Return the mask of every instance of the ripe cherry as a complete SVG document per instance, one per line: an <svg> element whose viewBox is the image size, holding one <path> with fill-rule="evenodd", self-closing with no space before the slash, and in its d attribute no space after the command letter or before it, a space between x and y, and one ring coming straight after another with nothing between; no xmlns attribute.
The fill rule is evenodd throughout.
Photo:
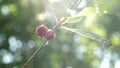
<svg viewBox="0 0 120 68"><path fill-rule="evenodd" d="M56 36L55 32L54 32L51 34L52 30L50 29L48 29L48 35L47 33L48 37L45 38L49 40L49 41L54 40ZM51 35L49 35L50 33Z"/></svg>
<svg viewBox="0 0 120 68"><path fill-rule="evenodd" d="M48 29L45 25L41 25L36 28L36 33L39 37L44 38L42 37L47 37L48 33Z"/></svg>

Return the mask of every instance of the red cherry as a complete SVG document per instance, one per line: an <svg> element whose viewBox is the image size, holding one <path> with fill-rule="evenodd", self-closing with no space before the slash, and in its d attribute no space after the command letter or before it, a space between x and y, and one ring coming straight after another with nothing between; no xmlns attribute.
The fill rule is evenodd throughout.
<svg viewBox="0 0 120 68"><path fill-rule="evenodd" d="M51 32L53 31L50 29L48 29L48 33L48 37L45 38L48 39L50 41L55 39L56 35L54 32L52 35ZM49 34L51 34L50 37Z"/></svg>
<svg viewBox="0 0 120 68"><path fill-rule="evenodd" d="M36 28L36 33L39 37L44 38L42 37L47 37L48 33L48 29L45 25L41 25Z"/></svg>

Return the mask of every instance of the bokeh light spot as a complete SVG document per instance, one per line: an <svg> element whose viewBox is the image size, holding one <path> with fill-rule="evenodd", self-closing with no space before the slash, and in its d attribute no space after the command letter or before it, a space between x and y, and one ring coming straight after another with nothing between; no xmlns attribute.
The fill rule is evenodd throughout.
<svg viewBox="0 0 120 68"><path fill-rule="evenodd" d="M2 6L1 11L3 15L8 15L9 13L9 7L7 6Z"/></svg>
<svg viewBox="0 0 120 68"><path fill-rule="evenodd" d="M12 62L13 62L13 55L10 53L6 54L5 54L2 59L3 63L8 64Z"/></svg>

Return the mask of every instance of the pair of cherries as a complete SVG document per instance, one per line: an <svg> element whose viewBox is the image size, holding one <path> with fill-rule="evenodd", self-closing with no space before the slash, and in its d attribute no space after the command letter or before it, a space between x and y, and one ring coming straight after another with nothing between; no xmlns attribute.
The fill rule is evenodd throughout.
<svg viewBox="0 0 120 68"><path fill-rule="evenodd" d="M55 32L52 31L51 29L48 29L48 27L44 25L41 25L36 28L36 33L38 35L38 37L40 37L40 38L46 38L48 40L51 41L51 40L54 40L56 36ZM53 33L52 32L53 32ZM52 33L52 34L51 33Z"/></svg>

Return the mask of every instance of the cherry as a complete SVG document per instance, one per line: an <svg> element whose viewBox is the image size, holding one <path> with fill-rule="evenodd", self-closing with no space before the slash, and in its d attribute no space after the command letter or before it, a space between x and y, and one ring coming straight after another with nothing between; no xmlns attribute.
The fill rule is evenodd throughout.
<svg viewBox="0 0 120 68"><path fill-rule="evenodd" d="M52 30L50 29L48 29L48 35L47 33L48 37L45 38L49 40L49 41L54 40L56 36L55 32L54 32L51 34ZM49 35L50 33L51 35Z"/></svg>
<svg viewBox="0 0 120 68"><path fill-rule="evenodd" d="M45 25L41 25L36 28L36 33L39 37L44 38L42 37L47 37L48 33L48 29Z"/></svg>

